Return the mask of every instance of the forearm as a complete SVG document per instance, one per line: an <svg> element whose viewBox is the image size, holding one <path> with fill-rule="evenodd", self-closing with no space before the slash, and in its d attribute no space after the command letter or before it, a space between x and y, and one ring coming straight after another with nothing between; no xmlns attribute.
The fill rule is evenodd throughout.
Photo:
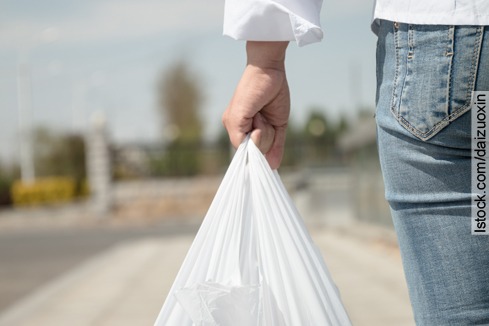
<svg viewBox="0 0 489 326"><path fill-rule="evenodd" d="M246 44L247 61L247 65L253 66L262 69L271 69L276 70L285 71L285 62L286 50L289 42L285 41L277 42L248 41Z"/></svg>

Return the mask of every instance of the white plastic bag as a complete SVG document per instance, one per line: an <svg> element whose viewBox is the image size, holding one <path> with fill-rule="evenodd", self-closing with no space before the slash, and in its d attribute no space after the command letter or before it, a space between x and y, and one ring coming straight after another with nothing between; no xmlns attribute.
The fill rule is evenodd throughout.
<svg viewBox="0 0 489 326"><path fill-rule="evenodd" d="M302 326L351 325L338 293L320 253L314 245L300 216L292 202L276 171L272 171L263 155L248 137L239 147L221 184L197 235L185 259L154 326Z"/></svg>

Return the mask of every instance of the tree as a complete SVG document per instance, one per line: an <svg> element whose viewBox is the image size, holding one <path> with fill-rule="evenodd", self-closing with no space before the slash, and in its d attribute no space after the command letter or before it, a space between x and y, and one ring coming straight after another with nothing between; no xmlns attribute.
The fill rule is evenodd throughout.
<svg viewBox="0 0 489 326"><path fill-rule="evenodd" d="M333 154L335 148L336 138L335 126L331 122L322 109L316 108L311 110L311 112L305 124L304 131L304 140L309 150L308 156L310 160L318 162L323 162L326 160L332 159L331 155Z"/></svg>
<svg viewBox="0 0 489 326"><path fill-rule="evenodd" d="M338 138L346 132L348 131L349 127L348 119L347 119L345 115L341 115L340 119L336 127L336 131L335 131L337 139Z"/></svg>
<svg viewBox="0 0 489 326"><path fill-rule="evenodd" d="M6 165L0 162L0 207L5 206L10 206L12 203L12 199L10 189L12 184L14 180L19 178L20 174L20 169L17 164L13 165Z"/></svg>
<svg viewBox="0 0 489 326"><path fill-rule="evenodd" d="M86 175L85 145L83 136L75 134L69 134L55 133L43 128L37 128L34 132L34 144L35 152L34 152L36 171L36 175L41 177L58 176L69 176L79 181L83 180Z"/></svg>
<svg viewBox="0 0 489 326"><path fill-rule="evenodd" d="M203 97L200 85L197 78L190 72L185 62L179 61L168 70L164 74L158 85L160 112L164 121L166 121L163 131L163 136L168 136L168 129L171 128L172 141L186 144L200 142L202 134L202 126L201 119L199 114Z"/></svg>
<svg viewBox="0 0 489 326"><path fill-rule="evenodd" d="M196 76L189 71L188 67L184 61L179 61L164 73L158 85L159 109L160 114L164 123L162 131L163 138L169 142L163 157L157 157L153 158L151 165L155 174L165 176L170 175L179 176L196 175L200 170L200 160L199 151L202 138L203 129L201 119L199 114L203 98L203 94L200 85Z"/></svg>
<svg viewBox="0 0 489 326"><path fill-rule="evenodd" d="M309 141L313 141L319 144L324 141L329 141L334 133L334 128L333 126L325 114L319 109L313 109L310 114L305 124L304 132L305 136Z"/></svg>

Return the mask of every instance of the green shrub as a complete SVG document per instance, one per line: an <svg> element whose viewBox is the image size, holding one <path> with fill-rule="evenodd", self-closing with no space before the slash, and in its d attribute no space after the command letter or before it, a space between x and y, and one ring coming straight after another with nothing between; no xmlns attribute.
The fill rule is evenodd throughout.
<svg viewBox="0 0 489 326"><path fill-rule="evenodd" d="M67 202L71 201L75 198L77 185L75 180L73 178L65 177L53 177L49 178L45 178L39 179L32 183L28 184L18 180L13 183L11 190L12 199L15 206L32 206L46 204L51 204Z"/></svg>
<svg viewBox="0 0 489 326"><path fill-rule="evenodd" d="M12 204L12 200L10 192L10 189L12 181L10 179L0 176L0 206L8 206Z"/></svg>

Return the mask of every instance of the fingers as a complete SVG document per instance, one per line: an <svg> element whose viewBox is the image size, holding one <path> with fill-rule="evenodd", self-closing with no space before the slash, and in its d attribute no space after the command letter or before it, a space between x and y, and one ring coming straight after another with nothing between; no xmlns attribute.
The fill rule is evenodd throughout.
<svg viewBox="0 0 489 326"><path fill-rule="evenodd" d="M269 164L272 169L279 169L283 157L286 131L286 127L276 127L272 125L265 119L261 113L257 113L253 119L250 127L251 133L251 139L258 148L265 156ZM227 118L228 112L227 110L223 116L223 123L229 133L230 140L234 148L238 148L247 135L247 132L240 131L241 129L232 126L234 120Z"/></svg>
<svg viewBox="0 0 489 326"><path fill-rule="evenodd" d="M227 131L232 145L236 150L245 138L247 134L252 128L252 119L241 118L237 117L232 117L232 111L228 108L224 113L222 119L223 124Z"/></svg>
<svg viewBox="0 0 489 326"><path fill-rule="evenodd" d="M261 113L258 113L253 120L253 130L251 134L251 138L255 144L265 156L269 164L272 169L277 169L279 168L283 157L286 134L286 127L276 127L272 125L265 119Z"/></svg>
<svg viewBox="0 0 489 326"><path fill-rule="evenodd" d="M257 113L253 119L253 130L251 134L251 138L255 144L260 150L264 154L268 153L273 145L275 134L275 130L273 126L266 121L263 117L261 113Z"/></svg>
<svg viewBox="0 0 489 326"><path fill-rule="evenodd" d="M285 132L290 110L290 97L286 78L284 70L268 69L247 65L229 105L223 115L222 121L228 133L231 143L237 149L250 131L252 140L265 156L273 169L279 168L284 150Z"/></svg>
<svg viewBox="0 0 489 326"><path fill-rule="evenodd" d="M286 135L286 127L275 129L275 135L273 143L270 150L265 155L267 160L269 164L272 169L278 169L281 164L284 152L285 143Z"/></svg>
<svg viewBox="0 0 489 326"><path fill-rule="evenodd" d="M257 113L253 119L250 129L251 130L251 139L254 143L265 156L272 169L279 169L283 157L285 140L286 128L284 127L276 127L272 125L265 119L261 113ZM239 129L231 127L233 121L226 116L230 113L225 112L223 116L223 122L229 133L230 140L234 148L237 148L245 138L247 133L245 132L240 132Z"/></svg>

